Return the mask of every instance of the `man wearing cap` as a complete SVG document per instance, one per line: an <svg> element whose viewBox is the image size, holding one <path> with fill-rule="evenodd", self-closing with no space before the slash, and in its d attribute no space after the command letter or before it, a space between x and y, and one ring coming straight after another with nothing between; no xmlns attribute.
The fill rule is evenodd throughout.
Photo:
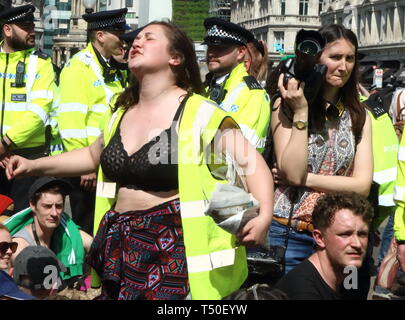
<svg viewBox="0 0 405 320"><path fill-rule="evenodd" d="M247 73L244 63L244 57L247 52L246 43L253 41L254 37L249 31L236 24L218 18L213 17L205 19L204 23L207 33L203 43L207 45L207 64L209 72L206 79L207 93L211 99L218 103L220 107L231 115L239 125L245 137L262 153L265 145L265 139L270 119L270 101L266 92L260 85L255 78Z"/></svg>
<svg viewBox="0 0 405 320"><path fill-rule="evenodd" d="M16 214L3 223L9 229L14 241L18 243L18 248L15 254L12 258L13 264L15 259L23 249L29 246L42 246L52 249L57 256L67 268L67 271L63 273L62 277L64 280L82 276L85 251L88 251L91 245L92 237L80 229L67 214L63 212L64 208L65 198L72 190L72 186L67 180L51 177L41 177L35 181L29 190L30 207Z"/></svg>
<svg viewBox="0 0 405 320"><path fill-rule="evenodd" d="M40 246L28 246L22 250L14 260L14 265L13 278L17 285L26 293L40 299L50 296L54 293L61 290L64 286L60 274L67 271L65 266L50 249Z"/></svg>
<svg viewBox="0 0 405 320"><path fill-rule="evenodd" d="M102 117L108 111L114 95L121 92L126 83L120 70L110 65L112 55L123 55L123 44L119 38L127 27L125 17L127 9L121 9L82 15L84 20L88 22L88 33L90 42L87 47L72 57L65 65L60 76L60 100L58 118L58 123L64 147L66 151L87 147L95 141L102 131L103 125ZM70 197L73 220L87 232L92 234L93 228L96 179L96 173L74 178L71 181L74 186L74 191Z"/></svg>
<svg viewBox="0 0 405 320"><path fill-rule="evenodd" d="M35 7L30 4L18 7L6 9L0 12L0 26L3 39L0 43L0 131L1 138L0 149L0 161L13 153L32 159L44 156L48 151L48 137L46 127L53 100L53 92L55 88L53 67L49 56L39 50L35 49L34 15ZM0 193L11 197L15 203L15 212L28 207L27 191L34 178L31 177L9 182L5 177L4 170L0 168Z"/></svg>

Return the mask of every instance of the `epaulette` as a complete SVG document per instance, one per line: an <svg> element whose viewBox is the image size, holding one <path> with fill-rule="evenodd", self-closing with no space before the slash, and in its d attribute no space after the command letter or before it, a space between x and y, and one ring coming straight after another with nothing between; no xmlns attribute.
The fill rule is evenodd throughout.
<svg viewBox="0 0 405 320"><path fill-rule="evenodd" d="M366 106L368 110L372 113L375 119L376 119L383 115L384 114L388 112L382 107L381 102L374 100L369 99L363 102Z"/></svg>
<svg viewBox="0 0 405 320"><path fill-rule="evenodd" d="M45 60L49 58L51 56L49 55L40 49L37 50L32 53L40 58Z"/></svg>
<svg viewBox="0 0 405 320"><path fill-rule="evenodd" d="M259 82L256 79L256 78L250 75L248 76L242 77L249 88L250 90L255 89L263 89Z"/></svg>

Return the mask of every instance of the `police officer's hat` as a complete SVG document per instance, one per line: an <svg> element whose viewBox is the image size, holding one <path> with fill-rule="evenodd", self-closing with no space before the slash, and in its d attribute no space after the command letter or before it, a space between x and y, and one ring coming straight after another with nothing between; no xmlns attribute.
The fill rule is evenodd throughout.
<svg viewBox="0 0 405 320"><path fill-rule="evenodd" d="M122 9L103 11L89 14L85 14L81 17L88 23L87 31L97 30L126 30L127 28L125 16L128 10L126 7Z"/></svg>
<svg viewBox="0 0 405 320"><path fill-rule="evenodd" d="M211 17L204 20L204 26L207 31L207 35L204 39L203 44L210 45L223 45L230 44L245 45L249 42L251 42L254 38L253 34L249 31L242 27L236 24L215 17Z"/></svg>
<svg viewBox="0 0 405 320"><path fill-rule="evenodd" d="M6 9L1 12L0 13L0 25L9 24L13 24L23 22L32 22L34 21L34 17L33 13L35 12L35 7L32 5L25 5L23 6L13 7Z"/></svg>
<svg viewBox="0 0 405 320"><path fill-rule="evenodd" d="M142 31L143 27L126 33L119 36L120 40L124 41L131 45L138 34Z"/></svg>

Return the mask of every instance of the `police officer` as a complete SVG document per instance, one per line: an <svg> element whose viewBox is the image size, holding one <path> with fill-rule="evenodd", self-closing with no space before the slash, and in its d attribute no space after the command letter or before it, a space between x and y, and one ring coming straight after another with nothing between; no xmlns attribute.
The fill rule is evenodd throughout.
<svg viewBox="0 0 405 320"><path fill-rule="evenodd" d="M108 109L114 95L121 92L125 83L121 71L110 64L112 56L123 54L123 43L119 38L125 31L127 27L125 17L127 9L112 10L83 15L83 19L88 23L88 30L89 42L87 47L72 57L65 65L60 75L58 123L64 147L68 151L89 146L100 134L103 127L102 119L104 114ZM71 183L75 186L70 198L73 220L87 232L92 234L93 228L96 174L90 174L71 179Z"/></svg>
<svg viewBox="0 0 405 320"><path fill-rule="evenodd" d="M207 93L211 99L218 103L220 107L231 115L239 125L245 137L262 153L265 143L265 139L270 119L270 104L268 95L255 78L247 73L244 62L244 58L247 51L246 44L254 40L252 33L238 25L215 17L206 18L204 23L207 33L203 43L207 45L207 53L206 58L209 72L206 79Z"/></svg>
<svg viewBox="0 0 405 320"><path fill-rule="evenodd" d="M28 158L33 159L43 156L48 153L48 137L46 127L53 99L53 91L55 87L53 67L49 56L38 50L34 49L35 44L34 15L35 7L30 4L13 8L9 8L0 12L0 25L3 39L0 43L0 132L1 136L0 151L0 159L4 161L10 154L18 154ZM0 169L0 193L8 195L14 200L16 212L28 206L27 192L34 178L25 178L9 182L5 177L4 170Z"/></svg>
<svg viewBox="0 0 405 320"><path fill-rule="evenodd" d="M403 134L400 142L400 146L398 154L398 171L394 197L397 205L394 218L394 236L396 241L397 247L397 258L399 262L401 268L405 273L405 135Z"/></svg>

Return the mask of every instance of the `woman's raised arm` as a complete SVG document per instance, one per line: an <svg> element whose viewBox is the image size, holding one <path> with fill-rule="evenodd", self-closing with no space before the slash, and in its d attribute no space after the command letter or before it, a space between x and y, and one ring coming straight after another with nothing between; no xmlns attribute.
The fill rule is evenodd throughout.
<svg viewBox="0 0 405 320"><path fill-rule="evenodd" d="M78 176L94 172L96 172L100 161L100 157L103 147L103 137L101 134L94 143L88 147L71 151L59 155L40 158L33 160L29 160L19 156L13 156L9 159L6 170L6 174L9 180L19 176Z"/></svg>

